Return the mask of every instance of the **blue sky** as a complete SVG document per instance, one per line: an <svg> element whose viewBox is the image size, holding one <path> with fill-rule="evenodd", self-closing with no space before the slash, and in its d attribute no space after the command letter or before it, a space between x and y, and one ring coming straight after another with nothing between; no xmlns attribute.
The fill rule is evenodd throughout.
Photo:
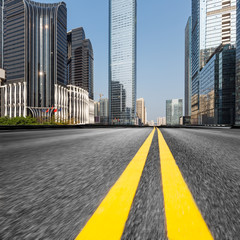
<svg viewBox="0 0 240 240"><path fill-rule="evenodd" d="M138 16L137 29L138 35L137 50L137 98L143 97L146 103L148 119L156 121L157 117L165 116L165 101L168 99L184 97L184 32L188 17L190 16L191 0L138 0ZM108 96L108 0L65 0L68 11L68 30L81 26L84 27L87 38L91 39L94 51L94 85L95 99L98 100L100 93L104 94L104 98ZM58 2L53 0L38 0L41 2Z"/></svg>

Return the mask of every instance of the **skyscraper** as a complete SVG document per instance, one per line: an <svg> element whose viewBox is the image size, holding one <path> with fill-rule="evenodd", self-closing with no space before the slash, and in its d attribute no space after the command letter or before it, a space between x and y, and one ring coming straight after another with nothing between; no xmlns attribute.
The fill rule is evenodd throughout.
<svg viewBox="0 0 240 240"><path fill-rule="evenodd" d="M167 100L166 103L166 124L169 125L179 125L180 123L180 117L184 116L183 115L183 100L181 99L174 99L170 100Z"/></svg>
<svg viewBox="0 0 240 240"><path fill-rule="evenodd" d="M136 109L136 0L109 0L109 123L112 124L118 123L125 124L134 124Z"/></svg>
<svg viewBox="0 0 240 240"><path fill-rule="evenodd" d="M4 4L4 68L6 71L6 84L5 91L7 98L5 104L5 114L11 117L18 116L26 116L29 110L33 111L33 108L41 108L55 106L57 95L61 91L57 92L57 88L60 89L67 84L67 76L66 72L67 64L67 10L64 2L52 4L39 3L28 0L6 0ZM66 95L66 91L61 93Z"/></svg>
<svg viewBox="0 0 240 240"><path fill-rule="evenodd" d="M86 39L84 29L81 27L71 30L73 31L68 32L68 38L67 36L68 42L68 83L72 85L78 86L89 92L89 98L94 100L93 81L93 63L94 59L92 45L90 40Z"/></svg>
<svg viewBox="0 0 240 240"><path fill-rule="evenodd" d="M234 47L230 45L221 46L217 48L212 56L200 72L200 85L199 124L233 124L234 117L235 101L235 73L236 51Z"/></svg>
<svg viewBox="0 0 240 240"><path fill-rule="evenodd" d="M191 66L192 65L191 58L191 48L192 42L191 44L192 34L192 22L191 17L189 17L185 30L185 116L190 116L191 114L191 104L192 80L191 75L192 77Z"/></svg>
<svg viewBox="0 0 240 240"><path fill-rule="evenodd" d="M236 0L232 0L228 1L224 0L192 0L192 88L191 111L192 123L197 124L199 121L199 88L200 84L199 75L200 70L202 69L212 54L219 45L225 45L230 44L234 45L236 42Z"/></svg>

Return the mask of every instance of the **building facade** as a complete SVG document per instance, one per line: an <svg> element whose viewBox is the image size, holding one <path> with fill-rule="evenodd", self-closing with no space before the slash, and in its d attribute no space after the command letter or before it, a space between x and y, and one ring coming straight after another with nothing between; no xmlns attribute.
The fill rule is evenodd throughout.
<svg viewBox="0 0 240 240"><path fill-rule="evenodd" d="M109 0L109 124L135 124L136 106L136 4L136 0Z"/></svg>
<svg viewBox="0 0 240 240"><path fill-rule="evenodd" d="M72 30L69 32L67 37L68 43L68 83L79 87L89 92L89 98L93 100L94 98L94 79L93 68L94 58L92 45L90 40L86 39L84 29L81 27Z"/></svg>
<svg viewBox="0 0 240 240"><path fill-rule="evenodd" d="M140 120L142 125L146 124L146 119L145 115L146 111L145 103L143 98L139 98L141 99L137 99L136 104L136 115Z"/></svg>
<svg viewBox="0 0 240 240"><path fill-rule="evenodd" d="M191 17L189 17L185 30L185 116L191 116L191 101L192 83L192 75L191 68L192 66L191 57L192 33L192 21Z"/></svg>
<svg viewBox="0 0 240 240"><path fill-rule="evenodd" d="M166 103L166 124L169 125L179 125L180 123L180 117L184 116L183 115L183 100L181 99L174 99L170 100L167 100Z"/></svg>
<svg viewBox="0 0 240 240"><path fill-rule="evenodd" d="M191 113L192 123L196 124L200 123L199 106L200 108L199 102L200 80L199 71L204 67L208 60L214 52L219 45L229 45L227 44L235 45L236 41L236 0L232 0L228 1L224 0L192 0L192 86Z"/></svg>
<svg viewBox="0 0 240 240"><path fill-rule="evenodd" d="M67 13L66 6L64 2L53 4L49 4L39 3L28 0L6 0L4 4L4 67L6 71L6 88L5 92L7 95L5 103L5 115L10 116L25 116L29 114L32 109L38 109L56 106L56 85L63 86L67 85L66 65L67 43Z"/></svg>
<svg viewBox="0 0 240 240"><path fill-rule="evenodd" d="M216 49L214 54L209 60L201 71L200 74L200 107L199 112L200 120L199 124L234 124L235 106L235 75L236 49L230 45L222 46Z"/></svg>

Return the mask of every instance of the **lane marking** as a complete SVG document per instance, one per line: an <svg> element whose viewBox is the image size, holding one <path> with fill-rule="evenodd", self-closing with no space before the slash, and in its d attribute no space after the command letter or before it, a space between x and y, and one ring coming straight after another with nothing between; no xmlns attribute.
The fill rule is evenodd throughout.
<svg viewBox="0 0 240 240"><path fill-rule="evenodd" d="M121 239L124 229L136 191L142 174L143 169L145 165L152 141L155 131L155 127L146 140L130 163L117 181L114 185L110 190L105 198L80 233L76 238L76 240L117 240Z"/></svg>
<svg viewBox="0 0 240 240"><path fill-rule="evenodd" d="M187 186L171 152L162 134L158 128L158 139L159 143L160 159L162 179L163 190L165 210L166 217L167 233L169 240L214 240L198 208Z"/></svg>

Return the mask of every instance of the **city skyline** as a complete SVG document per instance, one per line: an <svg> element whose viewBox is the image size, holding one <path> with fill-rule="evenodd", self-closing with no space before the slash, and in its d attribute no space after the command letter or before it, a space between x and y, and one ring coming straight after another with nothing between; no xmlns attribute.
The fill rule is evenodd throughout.
<svg viewBox="0 0 240 240"><path fill-rule="evenodd" d="M191 0L178 1L174 1L176 8L172 9L171 15L175 17L171 19L164 9L171 9L173 4L168 1L162 2L155 0L150 3L139 0L137 2L138 21L137 40L137 94L136 98L144 97L148 111L148 119L153 119L157 122L157 117L165 115L165 103L166 99L177 98L184 98L184 27L190 14L191 4ZM80 26L84 28L88 38L91 39L94 53L94 92L95 100L99 100L99 94L104 94L104 98L108 97L108 0L104 1L95 0L87 1L65 0L68 11L68 31ZM54 0L39 0L39 2L57 2ZM166 17L168 20L167 24L164 24ZM175 71L171 70L174 65ZM166 37L163 39L163 32ZM174 21L177 17L178 21ZM81 9L81 14L78 13Z"/></svg>

